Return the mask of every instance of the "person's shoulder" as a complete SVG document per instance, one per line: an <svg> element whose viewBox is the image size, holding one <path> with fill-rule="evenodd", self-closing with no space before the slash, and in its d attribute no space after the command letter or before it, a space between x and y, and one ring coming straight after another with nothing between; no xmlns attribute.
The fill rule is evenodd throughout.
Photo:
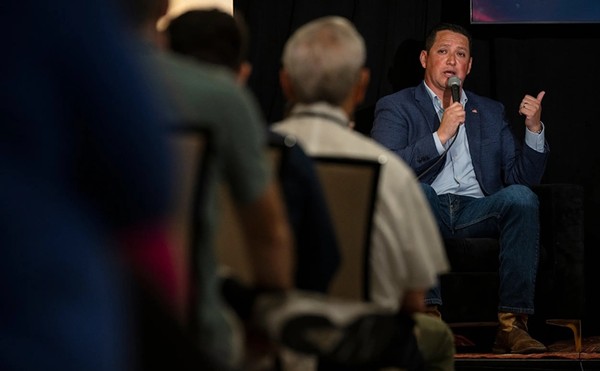
<svg viewBox="0 0 600 371"><path fill-rule="evenodd" d="M409 177L409 178L413 176L413 172L411 168L406 163L402 158L378 142L371 138L365 137L366 141L368 141L372 147L376 149L379 153L378 160L382 165L384 167L388 168L391 173L402 178Z"/></svg>
<svg viewBox="0 0 600 371"><path fill-rule="evenodd" d="M376 111L381 109L385 109L391 107L409 107L414 105L418 91L418 86L401 89L402 90L383 96L377 100L376 105Z"/></svg>
<svg viewBox="0 0 600 371"><path fill-rule="evenodd" d="M161 52L157 54L157 59L168 78L176 79L179 83L194 84L200 86L226 91L238 91L238 86L232 73L222 67L201 62L194 60L189 57L178 55L172 52Z"/></svg>
<svg viewBox="0 0 600 371"><path fill-rule="evenodd" d="M244 117L252 114L252 118L247 117L242 120L260 120L259 110L252 94L246 87L241 86L236 82L233 74L223 67L200 62L193 59L170 52L159 52L156 59L159 63L159 73L164 81L164 86L168 89L184 117L204 117L217 115L223 119L227 117Z"/></svg>
<svg viewBox="0 0 600 371"><path fill-rule="evenodd" d="M419 86L416 86L412 87L408 87L392 93L385 95L379 99L379 101L398 100L404 100L410 97L414 97L416 90Z"/></svg>
<svg viewBox="0 0 600 371"><path fill-rule="evenodd" d="M281 133L276 131L274 131L272 127L267 129L267 139L268 143L271 148L278 148L288 153L288 156L284 156L284 161L285 160L289 163L297 162L298 159L303 158L309 158L302 146L294 135Z"/></svg>
<svg viewBox="0 0 600 371"><path fill-rule="evenodd" d="M287 118L277 122L272 123L270 126L270 130L274 132L275 134L283 137L294 136L293 132L294 132L298 129L306 128L309 125L302 125L297 122L297 120Z"/></svg>
<svg viewBox="0 0 600 371"><path fill-rule="evenodd" d="M376 159L383 167L389 169L390 173L394 173L394 176L405 177L411 177L413 173L411 168L397 155L384 146L382 144L371 138L362 134L352 131L348 131L348 135L352 136L355 141L353 144L354 151L361 155L366 156L372 159Z"/></svg>

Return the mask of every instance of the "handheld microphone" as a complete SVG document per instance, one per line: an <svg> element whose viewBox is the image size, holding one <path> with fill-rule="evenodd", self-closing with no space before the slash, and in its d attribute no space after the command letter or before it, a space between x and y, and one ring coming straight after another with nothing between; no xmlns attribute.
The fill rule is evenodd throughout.
<svg viewBox="0 0 600 371"><path fill-rule="evenodd" d="M460 102L460 90L461 82L460 78L455 76L451 76L447 81L447 85L451 90L453 102ZM445 159L448 152L454 143L457 137L458 129L454 135L452 140L449 145L440 156L433 164L417 175L417 179L420 179L426 174L430 171L444 159Z"/></svg>
<svg viewBox="0 0 600 371"><path fill-rule="evenodd" d="M456 77L457 76L453 76L448 79L447 84L447 85L451 90L453 102L460 102L460 90L461 82L460 78Z"/></svg>

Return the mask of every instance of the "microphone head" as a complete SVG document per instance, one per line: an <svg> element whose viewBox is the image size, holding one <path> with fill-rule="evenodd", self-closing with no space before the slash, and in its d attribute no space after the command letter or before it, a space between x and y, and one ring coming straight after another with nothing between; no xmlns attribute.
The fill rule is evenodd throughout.
<svg viewBox="0 0 600 371"><path fill-rule="evenodd" d="M451 87L455 86L460 87L461 85L461 79L456 76L451 76L447 81L447 87L451 88Z"/></svg>

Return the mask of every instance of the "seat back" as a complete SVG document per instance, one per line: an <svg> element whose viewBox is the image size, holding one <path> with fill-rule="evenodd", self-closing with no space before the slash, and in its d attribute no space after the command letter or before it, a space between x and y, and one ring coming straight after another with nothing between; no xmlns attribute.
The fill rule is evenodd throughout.
<svg viewBox="0 0 600 371"><path fill-rule="evenodd" d="M219 220L215 237L215 243L217 260L222 274L226 276L231 275L244 284L252 285L254 282L252 268L249 263L248 250L245 242L243 229L236 210L236 205L231 193L226 184L220 184L218 191ZM276 174L279 169L279 165L285 148L270 146L267 150L267 157L273 173Z"/></svg>
<svg viewBox="0 0 600 371"><path fill-rule="evenodd" d="M195 322L196 316L190 314L197 312L198 305L194 287L193 277L198 277L197 252L196 247L200 237L203 216L202 209L206 203L204 199L206 196L208 180L207 172L208 154L210 150L210 134L207 130L194 126L180 126L175 128L170 132L169 139L174 159L173 163L174 169L173 185L174 193L174 204L169 221L169 230L174 250L176 268L178 273L185 277L186 290L188 302L186 315L191 329L197 329Z"/></svg>
<svg viewBox="0 0 600 371"><path fill-rule="evenodd" d="M315 164L334 226L341 256L341 264L331 284L329 293L334 296L356 300L369 300L369 263L372 223L376 200L381 163L374 160L356 159L336 157L314 157Z"/></svg>

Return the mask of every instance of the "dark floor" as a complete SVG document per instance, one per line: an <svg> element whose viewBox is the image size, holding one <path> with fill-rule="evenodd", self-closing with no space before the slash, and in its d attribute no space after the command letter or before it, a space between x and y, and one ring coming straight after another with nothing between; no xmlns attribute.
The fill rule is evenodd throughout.
<svg viewBox="0 0 600 371"><path fill-rule="evenodd" d="M529 371L546 370L600 371L600 337L596 336L584 337L582 343L582 353L576 353L574 347L574 340L572 332L565 328L551 326L546 328L538 329L537 333L549 349L548 353L536 355L491 355L491 348L496 330L492 327L467 328L453 329L456 335L461 335L473 342L469 346L457 346L457 358L455 366L457 371L466 370L525 370Z"/></svg>
<svg viewBox="0 0 600 371"><path fill-rule="evenodd" d="M499 370L528 371L561 370L584 371L600 371L600 360L575 360L541 359L527 359L523 360L509 359L458 359L455 363L455 371L471 370L469 371L477 370L478 371Z"/></svg>
<svg viewBox="0 0 600 371"><path fill-rule="evenodd" d="M457 353L490 353L492 348L496 333L498 327L494 326L456 327L450 325L456 337L457 345ZM565 349L569 345L574 345L574 340L573 331L566 327L547 325L541 327L530 327L530 334L535 338L543 343L554 351L561 349ZM587 344L589 352L595 352L600 351L600 337L590 336L586 338L591 341Z"/></svg>

